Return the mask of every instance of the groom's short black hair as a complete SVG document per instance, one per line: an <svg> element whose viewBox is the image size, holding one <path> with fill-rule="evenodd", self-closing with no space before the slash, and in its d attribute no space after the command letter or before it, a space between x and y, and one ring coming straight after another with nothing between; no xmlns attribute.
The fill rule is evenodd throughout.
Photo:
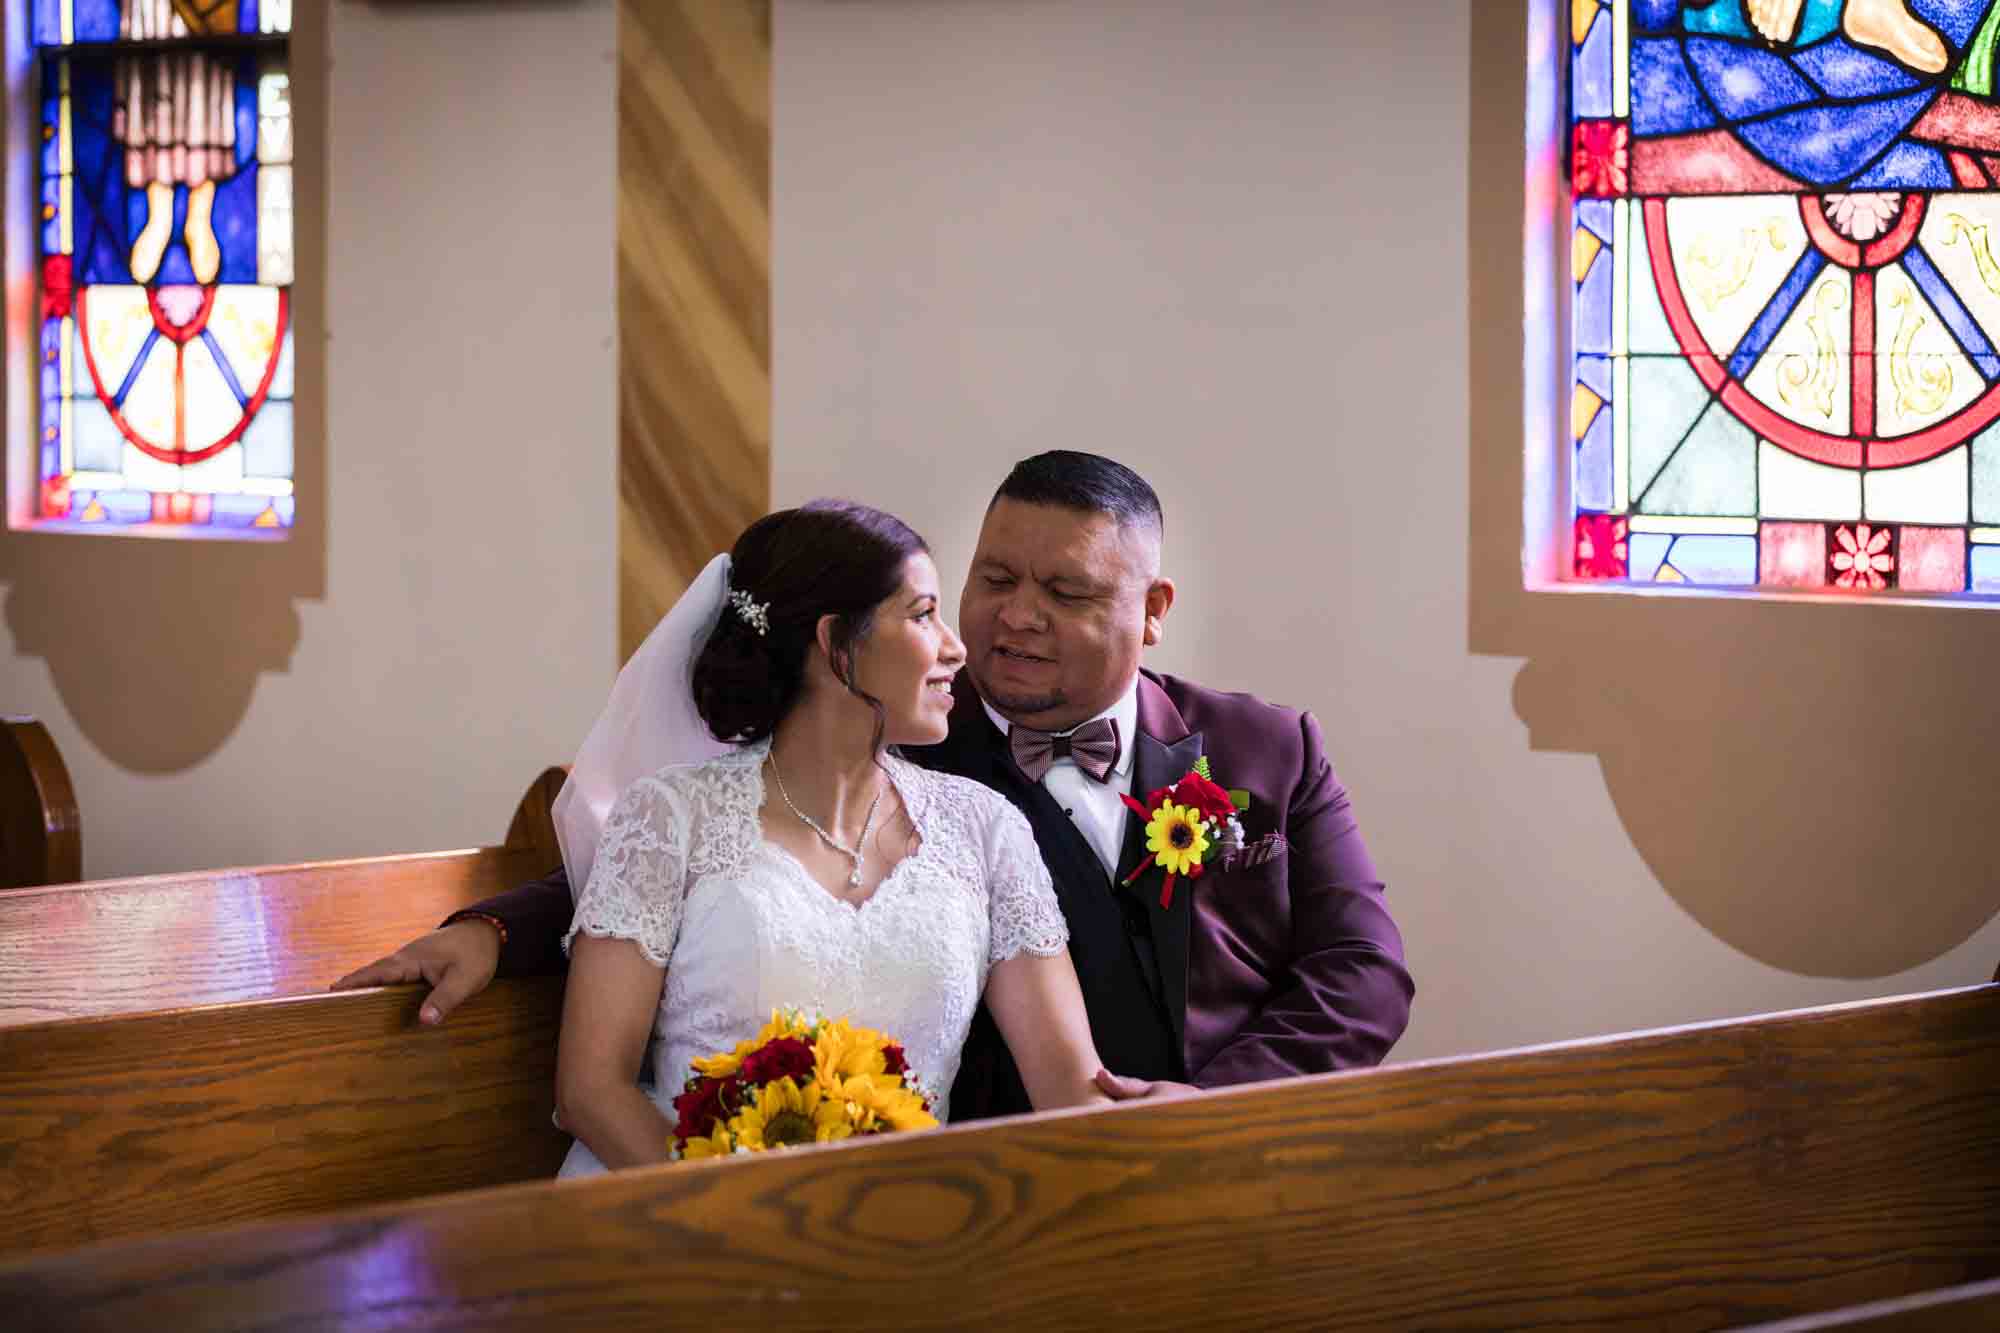
<svg viewBox="0 0 2000 1333"><path fill-rule="evenodd" d="M1163 531L1163 514L1156 492L1138 473L1114 460L1086 452L1053 449L1018 462L998 488L988 509L1003 498L1026 504L1058 507L1078 512L1110 514L1122 526L1138 526L1157 534Z"/></svg>

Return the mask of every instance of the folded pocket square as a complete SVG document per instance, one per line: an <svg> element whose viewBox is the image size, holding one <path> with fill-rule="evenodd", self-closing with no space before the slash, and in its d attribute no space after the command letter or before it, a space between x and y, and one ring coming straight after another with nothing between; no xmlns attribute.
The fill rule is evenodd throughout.
<svg viewBox="0 0 2000 1333"><path fill-rule="evenodd" d="M1283 834L1273 832L1248 844L1240 850L1225 855L1217 865L1216 870L1225 873L1255 867L1287 852L1289 844Z"/></svg>

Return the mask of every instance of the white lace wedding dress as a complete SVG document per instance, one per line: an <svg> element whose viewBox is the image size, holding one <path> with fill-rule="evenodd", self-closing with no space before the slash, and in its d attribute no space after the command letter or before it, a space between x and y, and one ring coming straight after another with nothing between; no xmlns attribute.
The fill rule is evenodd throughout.
<svg viewBox="0 0 2000 1333"><path fill-rule="evenodd" d="M970 780L929 771L891 756L883 762L922 840L859 908L831 896L790 854L763 839L759 819L767 742L697 766L665 769L625 790L608 818L564 948L578 932L632 940L667 973L651 1043L652 1094L668 1120L694 1060L754 1036L777 1007L802 1008L880 1030L902 1044L911 1069L935 1095L933 1110L942 1121L963 1043L992 965L1024 951L1048 957L1067 945L1067 928L1026 818L999 794ZM560 1171L564 1177L603 1171L598 1159L579 1140Z"/></svg>

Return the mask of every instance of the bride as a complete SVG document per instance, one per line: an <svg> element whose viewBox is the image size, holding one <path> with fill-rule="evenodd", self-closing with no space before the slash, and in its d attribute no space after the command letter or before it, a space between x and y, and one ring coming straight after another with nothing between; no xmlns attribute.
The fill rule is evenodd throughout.
<svg viewBox="0 0 2000 1333"><path fill-rule="evenodd" d="M943 740L964 647L939 617L937 572L923 540L896 517L852 503L821 501L761 518L707 568L622 672L606 711L583 746L555 812L571 884L582 885L565 947L571 956L558 1056L558 1118L576 1138L563 1176L665 1160L672 1144L672 1103L696 1060L754 1036L776 1007L801 1008L880 1030L902 1044L941 1121L971 1019L983 993L1037 1109L1107 1100L1092 1083L1099 1066L1052 883L1025 817L993 790L904 762L891 747Z"/></svg>

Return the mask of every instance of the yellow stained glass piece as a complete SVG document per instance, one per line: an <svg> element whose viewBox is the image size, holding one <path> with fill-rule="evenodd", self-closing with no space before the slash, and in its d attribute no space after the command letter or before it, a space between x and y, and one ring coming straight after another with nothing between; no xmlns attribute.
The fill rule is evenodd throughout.
<svg viewBox="0 0 2000 1333"><path fill-rule="evenodd" d="M273 507L267 507L253 522L253 527L264 528L272 528L280 526L280 521Z"/></svg>
<svg viewBox="0 0 2000 1333"><path fill-rule="evenodd" d="M1578 46L1582 45L1587 38L1591 27L1599 10L1598 0L1572 0L1572 25L1573 43Z"/></svg>
<svg viewBox="0 0 2000 1333"><path fill-rule="evenodd" d="M1685 576L1671 565L1663 563L1656 574L1654 581L1662 583L1684 583L1688 581Z"/></svg>
<svg viewBox="0 0 2000 1333"><path fill-rule="evenodd" d="M93 499L80 516L80 520L86 522L103 521L105 517L105 511L97 500Z"/></svg>
<svg viewBox="0 0 2000 1333"><path fill-rule="evenodd" d="M1597 394L1586 386L1579 383L1575 388L1572 413L1573 438L1581 440L1587 432L1602 403Z"/></svg>
<svg viewBox="0 0 2000 1333"><path fill-rule="evenodd" d="M1582 281L1588 274L1591 264L1603 247L1602 242L1586 228L1579 226L1575 231L1573 239L1572 270L1575 280Z"/></svg>
<svg viewBox="0 0 2000 1333"><path fill-rule="evenodd" d="M233 34L237 31L239 0L172 0L172 8L193 35Z"/></svg>

